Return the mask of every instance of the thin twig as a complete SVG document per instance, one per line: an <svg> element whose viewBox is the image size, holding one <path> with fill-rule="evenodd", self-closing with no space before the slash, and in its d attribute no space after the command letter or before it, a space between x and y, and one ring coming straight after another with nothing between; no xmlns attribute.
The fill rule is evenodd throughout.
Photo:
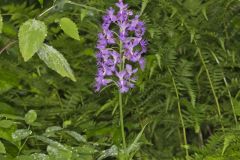
<svg viewBox="0 0 240 160"><path fill-rule="evenodd" d="M17 42L16 40L9 42L5 47L0 50L0 54L1 54L6 50L11 47L11 46Z"/></svg>

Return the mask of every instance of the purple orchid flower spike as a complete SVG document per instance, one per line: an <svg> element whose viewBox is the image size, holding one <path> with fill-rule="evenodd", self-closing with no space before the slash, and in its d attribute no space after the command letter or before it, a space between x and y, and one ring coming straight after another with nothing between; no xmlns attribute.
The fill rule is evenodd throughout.
<svg viewBox="0 0 240 160"><path fill-rule="evenodd" d="M112 7L108 9L105 16L103 16L102 32L98 34L98 38L97 47L98 51L96 55L97 60L98 72L96 78L96 91L100 91L102 87L103 87L115 81L118 86L120 92L125 93L129 91L129 89L134 87L134 83L136 79L135 73L136 74L138 70L138 66L143 70L145 65L145 61L143 56L147 51L147 41L143 39L143 37L145 30L144 22L141 21L139 15L134 15L132 11L128 9L128 4L124 4L123 0L119 0L116 4L116 8L118 8L118 11L114 10ZM118 50L115 49L118 48Z"/></svg>

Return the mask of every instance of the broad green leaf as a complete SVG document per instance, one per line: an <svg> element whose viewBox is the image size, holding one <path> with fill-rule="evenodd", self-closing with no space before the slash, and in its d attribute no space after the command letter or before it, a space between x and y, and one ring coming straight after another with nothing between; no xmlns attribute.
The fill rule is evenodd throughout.
<svg viewBox="0 0 240 160"><path fill-rule="evenodd" d="M54 157L55 160L71 160L72 154L73 153L69 150L64 150L57 148L59 147L48 145L47 147L47 151L50 156L53 157Z"/></svg>
<svg viewBox="0 0 240 160"><path fill-rule="evenodd" d="M34 19L30 19L21 25L19 31L18 35L19 39L19 43L20 51L24 59L24 61L28 61L40 48L42 45L44 40L47 35L47 29L46 25L42 22Z"/></svg>
<svg viewBox="0 0 240 160"><path fill-rule="evenodd" d="M34 136L35 138L41 141L50 145L58 148L62 150L68 150L65 146L58 142L44 136Z"/></svg>
<svg viewBox="0 0 240 160"><path fill-rule="evenodd" d="M0 128L0 138L1 138L13 144L18 147L20 146L20 142L19 141L15 141L12 137L12 135L16 130L16 125L12 125L11 127L6 129L7 128Z"/></svg>
<svg viewBox="0 0 240 160"><path fill-rule="evenodd" d="M27 111L29 112L25 114L25 122L28 124L32 124L37 118L37 113L33 110L29 110L31 111Z"/></svg>
<svg viewBox="0 0 240 160"><path fill-rule="evenodd" d="M112 147L108 149L103 151L103 152L99 158L96 160L102 160L109 157L116 157L118 154L118 150L117 146L113 145Z"/></svg>
<svg viewBox="0 0 240 160"><path fill-rule="evenodd" d="M70 66L67 61L62 54L52 47L47 45L48 44L44 44L39 51L38 54L40 58L40 59L44 61L48 67L54 70L61 75L61 76L70 78L71 80L76 81L76 80L72 71L70 67Z"/></svg>
<svg viewBox="0 0 240 160"><path fill-rule="evenodd" d="M5 154L6 152L4 145L0 140L0 154Z"/></svg>
<svg viewBox="0 0 240 160"><path fill-rule="evenodd" d="M3 19L0 13L0 33L2 33L3 23Z"/></svg>
<svg viewBox="0 0 240 160"><path fill-rule="evenodd" d="M53 126L49 127L46 129L44 134L43 135L47 137L52 137L56 136L55 133L62 130L64 128L57 126Z"/></svg>
<svg viewBox="0 0 240 160"><path fill-rule="evenodd" d="M49 156L45 154L39 153L33 153L35 154L27 155L22 155L17 157L16 160L50 160Z"/></svg>
<svg viewBox="0 0 240 160"><path fill-rule="evenodd" d="M48 127L45 132L46 133L54 132L62 130L63 129L59 126L50 126L52 127Z"/></svg>
<svg viewBox="0 0 240 160"><path fill-rule="evenodd" d="M3 128L9 128L13 125L13 121L9 120L1 120L0 123L0 127Z"/></svg>
<svg viewBox="0 0 240 160"><path fill-rule="evenodd" d="M86 138L78 133L74 131L65 131L66 133L74 138L79 142L87 142Z"/></svg>
<svg viewBox="0 0 240 160"><path fill-rule="evenodd" d="M33 131L26 129L19 129L15 131L12 135L13 140L18 141L19 141L26 138L33 133L31 132Z"/></svg>
<svg viewBox="0 0 240 160"><path fill-rule="evenodd" d="M77 40L81 40L80 39L77 26L71 19L65 17L60 20L60 25L61 29L65 32L64 33L73 38Z"/></svg>

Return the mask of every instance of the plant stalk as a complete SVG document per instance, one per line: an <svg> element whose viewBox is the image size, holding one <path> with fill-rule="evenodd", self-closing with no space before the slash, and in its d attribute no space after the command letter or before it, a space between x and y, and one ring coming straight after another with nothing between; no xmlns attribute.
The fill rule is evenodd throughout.
<svg viewBox="0 0 240 160"><path fill-rule="evenodd" d="M188 146L186 132L185 124L184 123L183 116L181 111L181 107L179 94L176 84L175 80L171 71L169 67L168 66L168 70L172 78L172 80L175 91L177 99L177 103L178 107L179 116L182 128L183 136L183 141L185 150L186 158L188 158L189 157Z"/></svg>
<svg viewBox="0 0 240 160"><path fill-rule="evenodd" d="M120 120L121 132L122 136L123 148L125 152L126 150L126 141L125 137L124 124L123 108L123 102L122 93L119 92L119 106L120 116Z"/></svg>
<svg viewBox="0 0 240 160"><path fill-rule="evenodd" d="M197 52L199 55L199 56L204 68L207 75L208 80L212 91L212 93L214 97L214 98L217 108L218 115L221 125L222 130L225 134L225 131L222 120L222 116L219 102L215 91L214 88L210 75L209 71L202 55L200 48L197 48Z"/></svg>

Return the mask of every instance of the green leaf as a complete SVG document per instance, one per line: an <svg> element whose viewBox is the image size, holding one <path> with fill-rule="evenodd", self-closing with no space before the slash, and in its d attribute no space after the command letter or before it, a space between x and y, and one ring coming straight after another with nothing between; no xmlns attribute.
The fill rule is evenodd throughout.
<svg viewBox="0 0 240 160"><path fill-rule="evenodd" d="M96 160L102 160L109 157L116 157L118 154L118 147L114 145L112 146L110 146L112 147L108 149L103 151L103 152L99 158Z"/></svg>
<svg viewBox="0 0 240 160"><path fill-rule="evenodd" d="M0 35L2 33L3 23L3 19L0 13Z"/></svg>
<svg viewBox="0 0 240 160"><path fill-rule="evenodd" d="M87 142L86 138L78 133L74 131L65 131L67 134L71 136L79 142Z"/></svg>
<svg viewBox="0 0 240 160"><path fill-rule="evenodd" d="M12 135L13 140L18 141L19 141L26 138L27 137L32 134L32 131L27 129L19 129L15 131Z"/></svg>
<svg viewBox="0 0 240 160"><path fill-rule="evenodd" d="M58 148L62 150L68 150L67 147L66 147L60 143L51 139L44 136L34 136L35 138L50 145Z"/></svg>
<svg viewBox="0 0 240 160"><path fill-rule="evenodd" d="M17 157L16 160L50 160L49 156L45 154L39 153L33 153L35 154L27 155L22 155Z"/></svg>
<svg viewBox="0 0 240 160"><path fill-rule="evenodd" d="M0 118L4 117L5 118L15 120L24 120L24 118L22 117L10 114L0 114Z"/></svg>
<svg viewBox="0 0 240 160"><path fill-rule="evenodd" d="M45 132L46 133L56 132L61 130L63 129L59 126L50 126L52 127L48 127Z"/></svg>
<svg viewBox="0 0 240 160"><path fill-rule="evenodd" d="M63 122L63 128L66 128L72 124L72 121L71 120L67 120Z"/></svg>
<svg viewBox="0 0 240 160"><path fill-rule="evenodd" d="M43 0L38 0L41 5L42 7L43 5Z"/></svg>
<svg viewBox="0 0 240 160"><path fill-rule="evenodd" d="M226 135L228 136L224 137L224 144L222 150L222 155L224 155L224 153L229 146L231 145L234 140L235 139L236 139L235 135Z"/></svg>
<svg viewBox="0 0 240 160"><path fill-rule="evenodd" d="M18 147L20 146L20 142L18 142L14 140L13 141L12 134L16 131L16 127L17 126L13 125L11 127L6 129L4 128L0 128L0 138L1 138L13 144Z"/></svg>
<svg viewBox="0 0 240 160"><path fill-rule="evenodd" d="M77 26L71 19L65 17L60 20L60 25L61 29L65 32L64 33L73 38L77 40L81 40L80 39Z"/></svg>
<svg viewBox="0 0 240 160"><path fill-rule="evenodd" d="M206 6L202 7L202 14L203 14L205 19L208 21L208 19L206 11L206 7L204 7Z"/></svg>
<svg viewBox="0 0 240 160"><path fill-rule="evenodd" d="M48 67L54 70L61 75L61 76L70 78L71 80L76 81L76 80L72 71L70 67L70 66L67 61L63 56L62 54L52 47L45 44L44 44L39 51L38 54L40 58L40 59L44 61Z"/></svg>
<svg viewBox="0 0 240 160"><path fill-rule="evenodd" d="M34 123L33 122L37 119L37 113L33 110L29 110L31 111L27 111L29 112L25 114L25 118L24 118L26 123L30 125Z"/></svg>
<svg viewBox="0 0 240 160"><path fill-rule="evenodd" d="M44 134L43 135L47 137L54 137L56 132L60 131L64 128L57 126L52 126L50 127L49 127L46 129Z"/></svg>
<svg viewBox="0 0 240 160"><path fill-rule="evenodd" d="M142 136L145 129L148 124L146 124L138 134L137 136L127 149L127 154L133 154L134 153L139 149L140 145L139 141Z"/></svg>
<svg viewBox="0 0 240 160"><path fill-rule="evenodd" d="M140 15L142 15L142 14L147 6L147 5L149 2L149 0L142 0L142 5Z"/></svg>
<svg viewBox="0 0 240 160"><path fill-rule="evenodd" d="M54 157L55 160L71 160L72 154L73 153L69 150L64 150L57 148L59 147L48 145L47 147L47 151L50 156L53 157Z"/></svg>
<svg viewBox="0 0 240 160"><path fill-rule="evenodd" d="M4 145L0 140L0 152L1 154L5 154L6 152Z"/></svg>
<svg viewBox="0 0 240 160"><path fill-rule="evenodd" d="M44 40L47 35L47 29L46 25L42 22L34 19L31 19L22 24L20 27L18 35L19 39L19 43L20 51L24 59L24 61L28 61L40 48L42 45Z"/></svg>
<svg viewBox="0 0 240 160"><path fill-rule="evenodd" d="M9 128L13 125L13 121L9 120L1 120L0 123L0 127L3 128Z"/></svg>

